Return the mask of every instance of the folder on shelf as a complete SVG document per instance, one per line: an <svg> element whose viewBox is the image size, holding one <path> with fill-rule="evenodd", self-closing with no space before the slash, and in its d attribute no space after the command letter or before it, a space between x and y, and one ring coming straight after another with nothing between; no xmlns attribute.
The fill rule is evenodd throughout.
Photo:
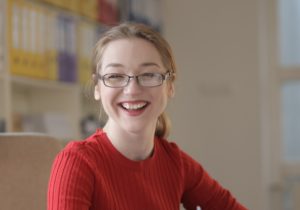
<svg viewBox="0 0 300 210"><path fill-rule="evenodd" d="M162 3L158 0L129 0L129 6L128 12L129 20L146 24L151 26L157 29L159 29L161 20L160 14L159 9L160 11L160 3Z"/></svg>
<svg viewBox="0 0 300 210"><path fill-rule="evenodd" d="M35 5L27 3L26 7L27 13L27 21L28 21L26 29L27 36L27 47L23 49L25 49L26 56L25 59L27 59L28 63L26 76L32 77L35 78L39 78L39 64L40 60L38 52L38 42L39 34L38 25L39 19L40 19L38 10Z"/></svg>
<svg viewBox="0 0 300 210"><path fill-rule="evenodd" d="M10 69L11 73L16 74L22 74L22 70L21 57L22 59L21 47L22 41L21 37L22 31L21 33L22 27L22 8L20 2L16 0L12 0L8 1L8 14L7 18L8 40L9 62Z"/></svg>
<svg viewBox="0 0 300 210"><path fill-rule="evenodd" d="M55 6L59 6L59 5L61 1L62 0L41 0Z"/></svg>
<svg viewBox="0 0 300 210"><path fill-rule="evenodd" d="M46 78L50 80L58 80L58 72L57 57L57 53L58 51L57 46L58 46L56 42L58 33L57 26L57 14L54 12L50 10L49 9L46 13L46 26L47 24L46 31L46 35L45 56L45 67L47 71L47 76Z"/></svg>
<svg viewBox="0 0 300 210"><path fill-rule="evenodd" d="M51 0L54 5L61 8L65 8L66 2L66 0Z"/></svg>
<svg viewBox="0 0 300 210"><path fill-rule="evenodd" d="M14 74L36 78L41 79L45 79L50 77L53 79L57 78L53 65L51 65L51 74L46 63L47 59L46 48L48 33L52 31L47 26L47 9L35 3L27 1L17 0L10 0L8 10L8 26L9 36L8 34L9 59L11 71ZM53 50L51 50L50 56L52 60L51 64L54 64L53 60L55 56Z"/></svg>
<svg viewBox="0 0 300 210"><path fill-rule="evenodd" d="M84 1L79 1L78 6L79 4L79 11L78 9L79 14L80 14L93 20L97 20L98 11L99 9L98 0L86 0Z"/></svg>
<svg viewBox="0 0 300 210"><path fill-rule="evenodd" d="M97 20L98 16L98 12L100 8L98 0L89 0L88 10L89 12L88 11L89 17L93 20Z"/></svg>
<svg viewBox="0 0 300 210"><path fill-rule="evenodd" d="M22 16L21 23L21 31L20 29L21 35L21 47L20 51L21 55L21 71L20 73L25 76L31 76L35 73L32 67L32 58L30 52L31 41L30 34L30 8L27 2L23 1L22 0L21 7L21 18Z"/></svg>
<svg viewBox="0 0 300 210"><path fill-rule="evenodd" d="M46 35L47 37L46 31L46 27L48 27L46 24L46 9L41 7L36 7L35 10L36 13L38 18L37 17L36 26L36 49L34 53L35 57L35 61L37 65L36 67L35 77L43 79L47 78L48 73L47 70L46 63L45 65L46 59L46 40L47 42Z"/></svg>
<svg viewBox="0 0 300 210"><path fill-rule="evenodd" d="M73 12L79 14L80 14L80 0L70 0L69 3L69 9Z"/></svg>
<svg viewBox="0 0 300 210"><path fill-rule="evenodd" d="M66 49L65 44L64 38L65 40L65 28L64 19L62 15L60 15L58 16L57 25L57 29L58 35L57 39L58 43L57 62L58 66L58 79L61 80L63 79L62 75L65 69L66 69L65 64L66 57L65 53Z"/></svg>
<svg viewBox="0 0 300 210"><path fill-rule="evenodd" d="M2 2L0 2L0 75L3 70L4 72L4 42L6 30L4 22L4 6ZM1 132L1 127L0 130Z"/></svg>
<svg viewBox="0 0 300 210"><path fill-rule="evenodd" d="M93 49L96 43L97 39L96 28L97 30L96 25L85 22L82 21L79 26L78 31L78 58L79 62L78 69L79 80L80 84L84 85L85 84L91 79L92 66L92 62L91 61Z"/></svg>
<svg viewBox="0 0 300 210"><path fill-rule="evenodd" d="M76 30L76 23L72 17L63 15L60 15L58 19L58 35L59 33L58 40L59 45L58 54L58 76L60 81L71 82L76 82L77 80L77 66L76 41L77 37Z"/></svg>
<svg viewBox="0 0 300 210"><path fill-rule="evenodd" d="M118 10L118 2L115 0L98 0L99 7L98 16L98 20L102 23L106 25L115 25L119 21Z"/></svg>

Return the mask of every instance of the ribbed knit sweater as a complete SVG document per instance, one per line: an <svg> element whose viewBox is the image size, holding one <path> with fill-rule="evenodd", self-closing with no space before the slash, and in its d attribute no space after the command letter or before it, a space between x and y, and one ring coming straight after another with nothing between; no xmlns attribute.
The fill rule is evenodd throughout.
<svg viewBox="0 0 300 210"><path fill-rule="evenodd" d="M49 183L48 196L48 210L178 210L181 202L187 210L196 210L197 206L200 206L202 210L245 210L246 208L239 204L232 196L229 191L224 189L213 179L207 173L202 166L185 153L179 149L175 143L171 143L163 139L154 138L154 151L151 157L142 161L133 161L128 159L119 152L111 143L107 136L102 130L98 130L95 134L83 141L70 143L64 150L57 155L53 165Z"/></svg>

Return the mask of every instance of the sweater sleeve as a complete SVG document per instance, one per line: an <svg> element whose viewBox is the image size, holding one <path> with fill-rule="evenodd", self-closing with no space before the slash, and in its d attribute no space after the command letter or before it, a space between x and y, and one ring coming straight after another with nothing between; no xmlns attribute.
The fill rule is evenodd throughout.
<svg viewBox="0 0 300 210"><path fill-rule="evenodd" d="M246 210L246 208L237 202L237 200L233 197L229 191L225 189L204 170L202 166L185 153L183 151L182 154L183 173L184 181L184 191L182 199L183 206L188 210L196 210L198 205L203 210L220 210L218 209L227 210Z"/></svg>
<svg viewBox="0 0 300 210"><path fill-rule="evenodd" d="M60 153L56 158L53 164L49 182L48 191L48 198L47 202L48 210L86 210L90 209L93 190L94 181L94 177L90 166L87 160L84 156L78 149L70 147Z"/></svg>

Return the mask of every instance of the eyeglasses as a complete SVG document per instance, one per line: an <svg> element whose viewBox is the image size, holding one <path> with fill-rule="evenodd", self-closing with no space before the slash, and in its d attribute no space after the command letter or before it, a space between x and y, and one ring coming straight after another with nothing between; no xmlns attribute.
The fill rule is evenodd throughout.
<svg viewBox="0 0 300 210"><path fill-rule="evenodd" d="M103 75L98 75L98 78L103 81L104 85L108 87L115 88L119 88L126 87L129 83L129 82L132 78L136 79L137 83L142 86L145 87L154 87L162 85L164 81L169 79L173 76L170 71L169 71L164 74L158 73L145 73L138 75L134 76L130 76L125 74L115 73L111 73Z"/></svg>

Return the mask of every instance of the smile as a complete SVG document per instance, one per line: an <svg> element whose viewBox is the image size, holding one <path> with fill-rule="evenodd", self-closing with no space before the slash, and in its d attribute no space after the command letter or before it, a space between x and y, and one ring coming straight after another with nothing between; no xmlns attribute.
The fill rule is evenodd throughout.
<svg viewBox="0 0 300 210"><path fill-rule="evenodd" d="M140 110L145 108L148 104L147 102L142 102L136 103L138 102L133 103L125 102L124 103L120 103L121 107L127 110Z"/></svg>

